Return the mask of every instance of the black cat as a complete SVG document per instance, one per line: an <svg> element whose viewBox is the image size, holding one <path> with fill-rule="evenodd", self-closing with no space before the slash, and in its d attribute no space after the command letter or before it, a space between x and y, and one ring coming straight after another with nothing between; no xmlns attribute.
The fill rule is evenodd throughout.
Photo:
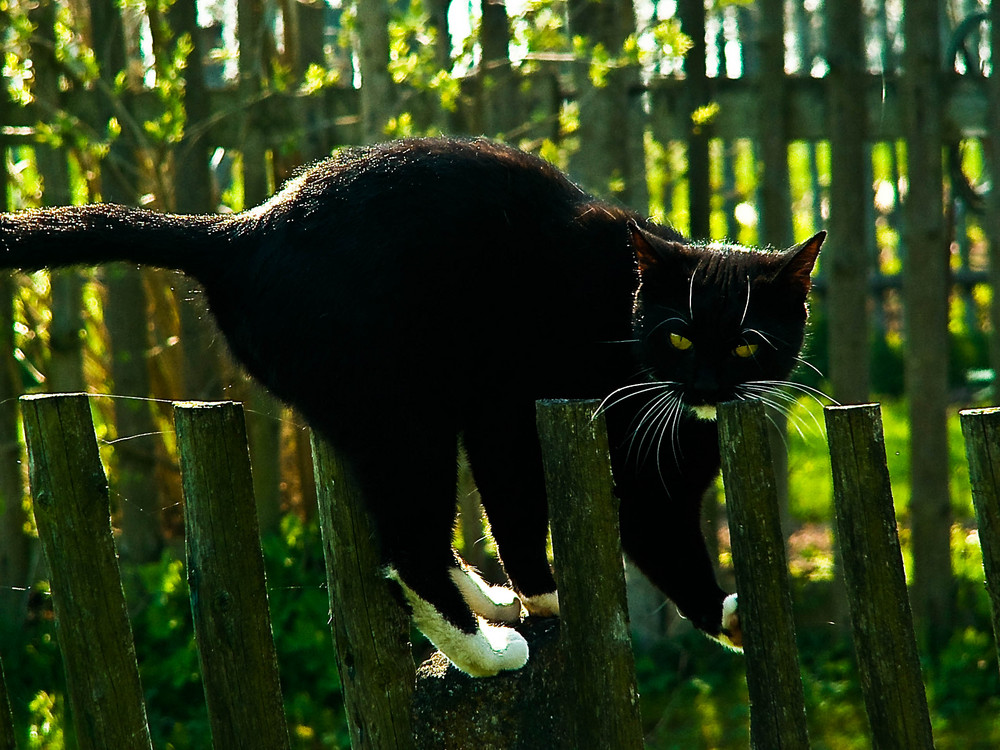
<svg viewBox="0 0 1000 750"><path fill-rule="evenodd" d="M718 587L699 527L701 495L720 469L714 408L720 400L775 395L794 367L803 341L810 276L824 233L780 254L693 245L673 231L591 197L542 159L484 140L417 139L346 151L301 173L264 205L237 215L175 216L112 205L72 207L0 215L0 266L23 269L127 261L182 270L200 282L231 351L253 376L294 407L351 462L376 523L388 574L400 583L421 630L465 672L483 676L524 665L528 644L511 628L489 623L517 620L522 613L556 615L559 603L546 554L547 511L534 411L536 398L604 398L620 511L623 546L629 556L700 630L734 647L741 639L735 599ZM463 440L512 589L488 585L452 552L458 436Z"/></svg>

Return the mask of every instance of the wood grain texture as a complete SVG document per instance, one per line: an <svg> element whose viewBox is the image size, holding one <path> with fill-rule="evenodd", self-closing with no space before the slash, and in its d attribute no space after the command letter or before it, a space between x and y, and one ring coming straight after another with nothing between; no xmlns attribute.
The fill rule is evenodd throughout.
<svg viewBox="0 0 1000 750"><path fill-rule="evenodd" d="M560 599L561 635L566 662L567 692L577 709L567 714L576 721L577 747L642 748L643 742L628 619L623 561L618 520L618 501L614 494L607 436L603 418L596 415L598 401L543 401L537 403L537 424L542 447L549 507L556 578Z"/></svg>
<svg viewBox="0 0 1000 750"><path fill-rule="evenodd" d="M877 404L825 408L833 477L836 517L861 685L875 748L932 748L933 739L919 661L896 524L879 406Z"/></svg>
<svg viewBox="0 0 1000 750"><path fill-rule="evenodd" d="M79 746L83 750L150 748L151 744L129 620L111 526L107 478L99 458L89 401L85 394L21 396L34 511L42 548L49 567L58 638L67 677L67 688Z"/></svg>
<svg viewBox="0 0 1000 750"><path fill-rule="evenodd" d="M809 747L803 691L799 669L786 557L765 412L760 401L720 403L718 413L720 448L737 588L751 710L751 747L760 749Z"/></svg>
<svg viewBox="0 0 1000 750"><path fill-rule="evenodd" d="M960 412L962 430L964 435L979 537L983 555L983 562L987 590L991 604L992 622L997 650L998 666L1000 666L1000 408L968 410Z"/></svg>
<svg viewBox="0 0 1000 750"><path fill-rule="evenodd" d="M313 434L312 443L319 512L330 600L332 626L353 750L413 748L411 706L415 680L415 669L409 643L410 618L394 594L381 566L372 526L359 490L349 468L329 445Z"/></svg>
<svg viewBox="0 0 1000 750"><path fill-rule="evenodd" d="M174 415L185 502L185 547L192 611L214 746L281 750L289 745L267 599L265 576L242 405L231 402L174 404Z"/></svg>

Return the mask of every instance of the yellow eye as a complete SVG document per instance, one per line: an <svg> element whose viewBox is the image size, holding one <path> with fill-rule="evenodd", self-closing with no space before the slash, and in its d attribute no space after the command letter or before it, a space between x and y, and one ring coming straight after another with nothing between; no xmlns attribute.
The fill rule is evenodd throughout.
<svg viewBox="0 0 1000 750"><path fill-rule="evenodd" d="M691 340L677 333L670 333L670 342L677 350L686 350L692 347L693 344Z"/></svg>
<svg viewBox="0 0 1000 750"><path fill-rule="evenodd" d="M754 356L758 348L758 344L744 344L737 347L733 351L734 355L741 358L748 358Z"/></svg>

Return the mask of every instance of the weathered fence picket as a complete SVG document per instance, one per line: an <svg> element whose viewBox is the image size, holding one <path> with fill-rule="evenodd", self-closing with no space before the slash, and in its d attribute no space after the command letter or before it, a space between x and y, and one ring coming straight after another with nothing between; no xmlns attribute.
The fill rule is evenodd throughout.
<svg viewBox="0 0 1000 750"><path fill-rule="evenodd" d="M970 472L970 479L988 592L990 601L998 664L1000 669L1000 408L964 410L960 414Z"/></svg>
<svg viewBox="0 0 1000 750"><path fill-rule="evenodd" d="M29 460L29 476L39 537L49 569L59 644L66 673L68 694L80 750L151 748L151 741L111 524L108 484L99 456L88 396L80 394L65 396L24 396L20 398Z"/></svg>
<svg viewBox="0 0 1000 750"><path fill-rule="evenodd" d="M437 658L440 669L424 699L440 700L434 727L414 715L414 670L408 642L409 622L379 565L368 519L350 472L326 444L314 438L313 445L333 626L353 748L458 747L642 747L642 736L629 635L606 434L593 402L540 402L537 421L545 462L562 618L528 621L519 627L533 645L527 668L482 681L467 677ZM83 748L149 748L150 739L110 523L107 482L99 460L87 396L22 397L35 514L43 549L49 562L59 638L79 745ZM237 404L176 404L175 414L185 496L189 583L215 747L288 747L270 628L242 411ZM862 685L875 747L932 748L932 737L908 604L877 405L827 408L838 525ZM759 748L808 746L785 557L763 406L752 402L719 406L720 440L751 702L751 746ZM1000 605L1000 408L961 413L997 633ZM0 750L16 747L0 670ZM533 708L545 713L538 738L523 726L507 730L512 710L529 715ZM465 713L473 725L457 731Z"/></svg>
<svg viewBox="0 0 1000 750"><path fill-rule="evenodd" d="M313 434L312 443L319 513L337 661L353 749L375 750L412 747L411 708L415 671L409 643L410 627L409 618L393 595L379 561L371 525L359 490L348 467L326 443Z"/></svg>
<svg viewBox="0 0 1000 750"><path fill-rule="evenodd" d="M787 565L766 417L762 403L753 401L721 404L718 413L722 467L745 653L747 679L751 708L750 739L752 748L809 748L803 689L800 676Z"/></svg>
<svg viewBox="0 0 1000 750"><path fill-rule="evenodd" d="M875 748L933 748L933 739L898 538L879 405L827 407L825 411L830 448L837 526L861 685Z"/></svg>
<svg viewBox="0 0 1000 750"><path fill-rule="evenodd" d="M175 403L174 414L184 495L186 563L196 641L213 741L216 748L283 750L289 743L268 606L265 576L242 405L234 403Z"/></svg>
<svg viewBox="0 0 1000 750"><path fill-rule="evenodd" d="M559 593L561 641L567 663L568 693L582 710L575 711L576 747L643 748L638 695L629 627L624 574L618 522L618 501L614 494L608 442L603 416L595 415L600 403L595 401L544 401L537 404L537 423L543 452L556 578Z"/></svg>

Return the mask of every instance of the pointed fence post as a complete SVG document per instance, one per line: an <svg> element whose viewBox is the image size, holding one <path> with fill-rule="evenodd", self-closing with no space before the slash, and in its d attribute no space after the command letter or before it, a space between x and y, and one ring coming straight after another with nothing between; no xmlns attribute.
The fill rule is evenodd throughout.
<svg viewBox="0 0 1000 750"><path fill-rule="evenodd" d="M1000 664L1000 408L966 410L960 412L961 426L965 440L979 537L983 555L983 562L987 589L991 605L992 621L999 668Z"/></svg>
<svg viewBox="0 0 1000 750"><path fill-rule="evenodd" d="M22 396L20 400L28 452L30 481L40 541L50 570L58 638L66 672L68 692L79 746L82 750L151 748L147 719L111 524L107 478L99 457L88 397L84 394Z"/></svg>
<svg viewBox="0 0 1000 750"><path fill-rule="evenodd" d="M737 588L751 710L750 747L760 750L801 748L805 750L809 747L804 700L796 645L788 571L766 417L762 403L755 401L720 403L718 410L720 448Z"/></svg>
<svg viewBox="0 0 1000 750"><path fill-rule="evenodd" d="M413 746L411 710L415 679L415 670L409 642L410 618L392 591L382 569L371 524L360 492L348 466L327 443L313 433L312 442L317 495L337 660L353 750L404 750Z"/></svg>
<svg viewBox="0 0 1000 750"><path fill-rule="evenodd" d="M214 747L280 750L289 746L267 599L265 577L242 406L232 402L211 403L176 403L174 414L185 504L185 543L192 612Z"/></svg>
<svg viewBox="0 0 1000 750"><path fill-rule="evenodd" d="M572 709L565 714L576 721L577 747L612 748L623 750L644 746L627 610L623 560L618 521L618 499L614 496L608 442L603 416L594 416L600 403L596 401L538 401L536 413L548 495L555 569L560 601L561 635Z"/></svg>
<svg viewBox="0 0 1000 750"><path fill-rule="evenodd" d="M922 750L934 745L901 555L886 456L879 404L825 408L832 468L837 525L862 690L871 729L874 748L902 748Z"/></svg>

